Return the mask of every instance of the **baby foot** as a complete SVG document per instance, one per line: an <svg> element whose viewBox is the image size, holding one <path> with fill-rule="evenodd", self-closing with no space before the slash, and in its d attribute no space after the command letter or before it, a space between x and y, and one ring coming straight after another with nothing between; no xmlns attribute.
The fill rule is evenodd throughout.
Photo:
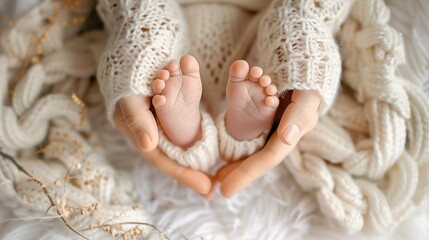
<svg viewBox="0 0 429 240"><path fill-rule="evenodd" d="M226 94L228 105L225 122L227 132L234 138L238 140L250 140L256 138L264 131L269 128L273 120L279 101L278 97L276 96L277 90L276 86L271 84L271 78L266 75L262 76L263 70L259 67L252 67L249 72L249 66L247 62L243 60L238 60L231 65L228 82L226 90Z"/></svg>
<svg viewBox="0 0 429 240"><path fill-rule="evenodd" d="M201 132L201 117L199 109L199 105L202 93L202 85L200 76L198 63L194 57L188 55L180 58L180 64L176 61L172 61L167 67L168 70L161 70L156 79L152 85L152 90L155 95L152 100L153 105L160 123L164 131L172 143L181 147L185 148L191 145L194 141L198 139Z"/></svg>

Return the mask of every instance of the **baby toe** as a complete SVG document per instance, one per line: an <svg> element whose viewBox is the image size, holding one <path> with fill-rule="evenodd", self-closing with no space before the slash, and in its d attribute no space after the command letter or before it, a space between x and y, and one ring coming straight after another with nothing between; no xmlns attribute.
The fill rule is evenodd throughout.
<svg viewBox="0 0 429 240"><path fill-rule="evenodd" d="M276 94L277 92L277 87L274 85L270 85L266 87L265 92L266 94L271 96Z"/></svg>
<svg viewBox="0 0 429 240"><path fill-rule="evenodd" d="M152 102L153 106L156 108L158 108L164 105L165 105L166 101L166 97L162 95L157 95L153 97Z"/></svg>
<svg viewBox="0 0 429 240"><path fill-rule="evenodd" d="M183 75L192 76L190 77L199 78L200 76L199 69L199 65L197 61L194 57L190 55L185 55L187 56L183 56L180 60L180 68Z"/></svg>
<svg viewBox="0 0 429 240"><path fill-rule="evenodd" d="M159 73L157 75L156 79L160 79L166 81L167 81L170 76L170 74L168 70L162 69L164 70L159 71Z"/></svg>
<svg viewBox="0 0 429 240"><path fill-rule="evenodd" d="M271 83L271 78L267 75L265 75L261 77L259 81L261 87L268 87Z"/></svg>
<svg viewBox="0 0 429 240"><path fill-rule="evenodd" d="M263 72L262 68L258 67L259 66L255 66L250 69L249 76L248 75L249 80L254 81L252 82L257 82L261 77L263 73Z"/></svg>
<svg viewBox="0 0 429 240"><path fill-rule="evenodd" d="M229 73L229 81L235 82L240 81L246 80L247 77L249 72L249 66L247 62L243 60L237 60L231 65Z"/></svg>
<svg viewBox="0 0 429 240"><path fill-rule="evenodd" d="M279 103L279 99L275 96L269 96L267 97L266 97L264 101L267 106L275 108L278 107Z"/></svg>
<svg viewBox="0 0 429 240"><path fill-rule="evenodd" d="M167 66L167 69L169 72L170 77L178 76L180 75L179 64L176 60L171 61Z"/></svg>
<svg viewBox="0 0 429 240"><path fill-rule="evenodd" d="M160 94L165 87L166 86L165 81L160 79L156 79L152 84L152 90L154 94Z"/></svg>

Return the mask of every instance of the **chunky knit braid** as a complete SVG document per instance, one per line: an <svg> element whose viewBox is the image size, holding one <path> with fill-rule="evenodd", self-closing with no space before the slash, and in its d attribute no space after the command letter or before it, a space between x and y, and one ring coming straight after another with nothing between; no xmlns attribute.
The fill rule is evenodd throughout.
<svg viewBox="0 0 429 240"><path fill-rule="evenodd" d="M350 16L343 26L340 37L345 61L344 82L353 94L348 96L345 91L339 96L329 116L322 118L316 129L303 138L296 150L284 162L291 171L297 181L304 189L315 191L322 212L337 226L350 232L359 231L365 225L377 232L391 231L400 221L409 216L427 195L429 180L427 172L429 164L428 152L429 130L429 102L424 93L410 82L400 78L395 74L396 66L404 61L403 45L401 35L387 25L389 18L389 11L382 0L364 0L355 2Z"/></svg>
<svg viewBox="0 0 429 240"><path fill-rule="evenodd" d="M41 181L41 185L26 175L5 155L0 157L0 199L4 205L9 207L20 217L43 216L47 210L49 215L61 214L75 230L90 229L82 232L84 236L92 238L102 236L104 232L117 237L146 235L151 230L147 227L136 225L124 225L119 229L117 224L124 222L136 222L151 223L145 210L134 205L136 199L130 179L122 176L110 166L104 155L97 137L93 134L86 115L87 110L81 100L94 84L90 82L95 73L98 59L104 45L105 33L100 31L85 32L82 36L75 36L78 25L61 26L61 19L69 19L76 13L86 16L95 4L90 1L73 10L57 11L63 7L60 1L45 1L17 23L15 28L11 29L6 38L5 46L14 53L9 56L0 55L0 98L3 102L0 106L0 142L1 150L14 158L37 179ZM44 58L34 59L27 72L22 68L18 59L26 59L29 52L33 51L30 46L33 37L39 35L48 17L57 12L59 13L51 22L57 21L47 33L43 48ZM13 87L14 75L24 73ZM53 201L53 205L42 188L46 188ZM12 95L7 94L7 89L13 90ZM43 146L40 151L36 146Z"/></svg>

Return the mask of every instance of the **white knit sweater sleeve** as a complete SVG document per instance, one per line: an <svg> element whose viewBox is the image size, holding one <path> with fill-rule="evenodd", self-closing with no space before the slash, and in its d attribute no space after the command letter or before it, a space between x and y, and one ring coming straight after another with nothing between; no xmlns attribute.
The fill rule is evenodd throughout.
<svg viewBox="0 0 429 240"><path fill-rule="evenodd" d="M206 112L202 110L202 114L201 127L202 131L201 138L196 141L193 145L186 149L180 147L170 142L167 136L163 131L161 127L159 127L160 138L159 139L159 148L170 158L180 163L181 165L206 172L213 166L214 166L219 157L218 144L218 132L214 123L211 116Z"/></svg>
<svg viewBox="0 0 429 240"><path fill-rule="evenodd" d="M273 78L280 92L287 90L317 90L322 98L320 113L324 113L331 105L335 97L339 85L341 70L341 60L338 46L335 41L334 34L347 14L351 4L352 0L273 0L262 20L259 27L258 38L258 47L261 53L260 57L261 63Z"/></svg>
<svg viewBox="0 0 429 240"><path fill-rule="evenodd" d="M216 121L216 124L218 132L219 140L219 151L220 155L224 160L229 161L234 161L242 159L247 157L251 155L259 150L264 146L269 130L265 131L259 136L253 139L249 140L242 140L244 141L237 140L228 133L226 129L225 122L226 111L225 111L219 115Z"/></svg>
<svg viewBox="0 0 429 240"><path fill-rule="evenodd" d="M119 99L132 95L142 95L147 96L151 95L151 83L156 75L171 59L175 59L187 51L187 27L179 5L173 0L100 0L97 7L98 12L104 23L105 27L110 34L106 49L100 61L97 75L101 90L105 98L108 118L111 122L115 104Z"/></svg>

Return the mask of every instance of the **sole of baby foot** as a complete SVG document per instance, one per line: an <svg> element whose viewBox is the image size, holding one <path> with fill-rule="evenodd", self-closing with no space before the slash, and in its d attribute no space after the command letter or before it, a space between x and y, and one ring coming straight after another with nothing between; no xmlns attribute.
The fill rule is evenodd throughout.
<svg viewBox="0 0 429 240"><path fill-rule="evenodd" d="M169 63L166 70L161 70L152 86L153 93L155 94L152 100L153 105L162 128L171 142L174 144L184 148L190 146L197 139L201 133L201 116L199 108L202 92L202 85L200 76L198 63L194 57L188 55L181 57L180 62L174 61Z"/></svg>
<svg viewBox="0 0 429 240"><path fill-rule="evenodd" d="M276 96L277 90L276 86L272 84L271 78L267 75L263 75L263 70L259 67L252 67L249 71L249 66L247 62L243 60L238 60L231 65L230 70L229 77L227 85L226 94L228 105L225 122L227 132L234 138L238 140L250 140L257 137L271 126L276 110L279 104L279 98Z"/></svg>

